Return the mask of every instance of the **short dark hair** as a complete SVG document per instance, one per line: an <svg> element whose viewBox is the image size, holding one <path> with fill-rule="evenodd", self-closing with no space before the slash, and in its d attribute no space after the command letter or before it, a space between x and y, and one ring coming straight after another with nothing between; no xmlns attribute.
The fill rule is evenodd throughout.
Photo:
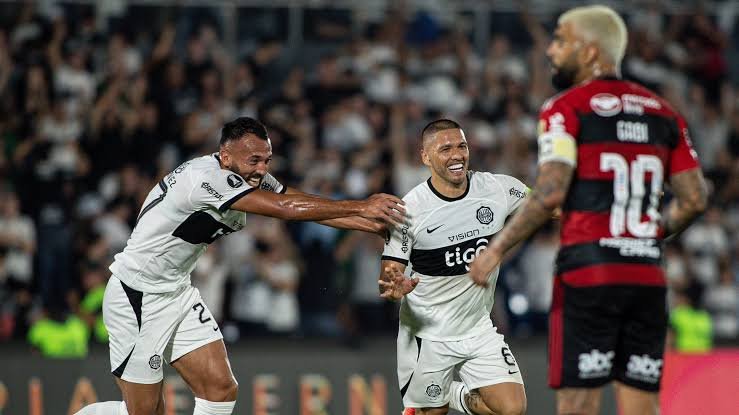
<svg viewBox="0 0 739 415"><path fill-rule="evenodd" d="M249 117L240 117L225 124L221 131L220 145L223 145L231 141L234 141L242 138L248 134L250 134L267 141L269 138L266 128L260 121Z"/></svg>
<svg viewBox="0 0 739 415"><path fill-rule="evenodd" d="M422 131L422 138L424 145L428 139L434 134L440 131L451 129L461 129L461 126L456 122L452 120L448 119L438 119L427 124Z"/></svg>

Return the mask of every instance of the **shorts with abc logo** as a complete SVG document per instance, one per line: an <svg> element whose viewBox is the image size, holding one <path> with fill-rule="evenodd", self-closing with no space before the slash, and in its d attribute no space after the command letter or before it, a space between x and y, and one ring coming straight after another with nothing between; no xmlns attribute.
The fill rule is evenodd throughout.
<svg viewBox="0 0 739 415"><path fill-rule="evenodd" d="M103 316L109 335L111 370L114 375L126 381L144 384L152 384L160 382L163 378L163 364L165 360L171 363L192 350L222 338L221 332L207 307L203 302L197 289L191 286L184 287L174 292L158 294L142 293L127 286L115 276L111 276L106 287L103 304Z"/></svg>
<svg viewBox="0 0 739 415"><path fill-rule="evenodd" d="M554 286L552 307L550 315L549 348L549 385L554 388L577 387L599 387L613 380L650 392L658 391L662 374L663 354L667 324L666 299L666 288L658 286L619 285L601 286L571 286L557 276Z"/></svg>
<svg viewBox="0 0 739 415"><path fill-rule="evenodd" d="M503 336L492 328L472 338L456 341L436 341L415 337L405 326L400 325L397 343L397 372L403 403L406 408L419 408L440 407L446 405L451 400L451 387L455 371L470 390L505 382L523 383L519 367Z"/></svg>

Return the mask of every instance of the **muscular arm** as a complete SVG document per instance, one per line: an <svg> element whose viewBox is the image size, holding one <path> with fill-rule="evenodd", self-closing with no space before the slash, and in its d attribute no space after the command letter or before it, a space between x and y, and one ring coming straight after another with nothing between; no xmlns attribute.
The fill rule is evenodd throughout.
<svg viewBox="0 0 739 415"><path fill-rule="evenodd" d="M492 249L501 256L518 243L532 235L536 230L552 218L565 199L572 177L574 170L572 166L561 162L553 161L541 164L534 188L528 197L524 205L517 209L516 213L493 239L488 249Z"/></svg>
<svg viewBox="0 0 739 415"><path fill-rule="evenodd" d="M393 223L398 223L403 221L401 200L393 196L387 195L376 195L366 200L332 200L305 194L280 194L260 189L256 189L243 196L231 205L230 209L288 220L316 221L355 216L382 220Z"/></svg>
<svg viewBox="0 0 739 415"><path fill-rule="evenodd" d="M384 234L386 231L386 226L381 222L364 218L360 216L351 216L349 217L343 217L332 219L323 220L316 222L324 225L340 229L357 230L377 234ZM288 187L285 194L300 194L310 196L312 196L297 189Z"/></svg>
<svg viewBox="0 0 739 415"><path fill-rule="evenodd" d="M688 227L707 207L707 195L708 191L706 185L703 175L700 169L696 168L673 175L670 181L671 188L675 198L668 204L663 220L664 237L667 238L678 234Z"/></svg>

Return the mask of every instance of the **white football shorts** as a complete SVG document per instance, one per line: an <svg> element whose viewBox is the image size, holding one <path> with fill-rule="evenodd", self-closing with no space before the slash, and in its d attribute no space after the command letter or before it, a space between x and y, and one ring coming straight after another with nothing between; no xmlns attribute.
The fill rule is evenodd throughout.
<svg viewBox="0 0 739 415"><path fill-rule="evenodd" d="M103 317L109 336L111 370L114 375L126 381L143 384L154 384L163 380L163 359L171 363L186 354L202 346L222 338L221 332L207 307L202 300L198 289L189 285L173 292L157 294L140 292L127 286L115 276L111 276L106 287L103 305Z"/></svg>
<svg viewBox="0 0 739 415"><path fill-rule="evenodd" d="M408 408L422 408L441 407L449 403L451 396L451 387L455 371L470 390L506 382L523 383L519 367L502 334L497 333L496 329L492 328L477 336L459 341L434 341L416 337L404 326L400 325L397 343L397 367L398 379L404 406Z"/></svg>

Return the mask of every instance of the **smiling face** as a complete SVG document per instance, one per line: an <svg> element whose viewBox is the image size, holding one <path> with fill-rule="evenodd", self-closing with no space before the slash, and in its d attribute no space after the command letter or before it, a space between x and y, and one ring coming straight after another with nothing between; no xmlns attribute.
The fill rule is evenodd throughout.
<svg viewBox="0 0 739 415"><path fill-rule="evenodd" d="M424 146L422 150L422 157L423 163L431 169L432 175L448 183L453 186L458 186L464 184L467 176L469 157L469 150L463 130L456 128L440 130L424 141Z"/></svg>
<svg viewBox="0 0 739 415"><path fill-rule="evenodd" d="M244 178L249 185L253 187L258 187L267 173L272 159L272 148L270 140L266 140L258 137L252 134L246 134L243 138L230 141L221 146L220 153L221 162L223 167L234 172Z"/></svg>

